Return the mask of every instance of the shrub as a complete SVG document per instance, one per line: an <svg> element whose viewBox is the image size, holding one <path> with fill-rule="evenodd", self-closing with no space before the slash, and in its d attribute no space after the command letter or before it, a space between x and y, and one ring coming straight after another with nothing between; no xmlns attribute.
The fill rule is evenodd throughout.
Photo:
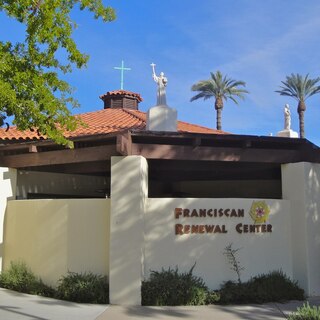
<svg viewBox="0 0 320 320"><path fill-rule="evenodd" d="M208 290L202 278L193 275L193 270L195 266L195 264L187 273L179 272L178 268L165 270L163 268L160 272L156 271L152 271L149 280L142 282L142 305L155 305L159 306L172 305L202 305L212 303L218 300L219 296L215 293Z"/></svg>
<svg viewBox="0 0 320 320"><path fill-rule="evenodd" d="M54 296L54 289L44 284L41 279L36 277L29 267L28 268L25 262L20 261L18 262L11 262L10 266L7 270L3 271L0 275L0 286L4 288L24 293L33 294L50 297Z"/></svg>
<svg viewBox="0 0 320 320"><path fill-rule="evenodd" d="M105 304L109 302L109 287L107 277L100 275L96 275L90 272L88 273L80 273L68 272L68 274L60 279L57 290L57 298L61 299L75 302L88 303L98 303Z"/></svg>
<svg viewBox="0 0 320 320"><path fill-rule="evenodd" d="M320 307L315 307L317 306L310 307L309 303L305 303L302 307L297 308L297 311L294 313L290 315L289 314L288 320L320 320Z"/></svg>
<svg viewBox="0 0 320 320"><path fill-rule="evenodd" d="M240 262L237 256L238 253L241 248L233 249L233 244L231 243L227 246L226 246L223 253L227 258L230 265L231 270L232 270L237 274L238 282L239 283L241 283L241 274L244 269L245 268L240 265Z"/></svg>
<svg viewBox="0 0 320 320"><path fill-rule="evenodd" d="M50 286L43 283L42 279L40 278L37 283L36 285L36 289L34 293L32 293L41 296L53 298L57 297L56 296L56 290Z"/></svg>
<svg viewBox="0 0 320 320"><path fill-rule="evenodd" d="M281 302L289 300L304 300L304 291L297 284L289 278L281 271L274 271L265 275L263 274L252 278L248 281L244 283L236 283L229 281L223 284L219 292L220 294L220 302L225 304L232 303L256 303L277 302Z"/></svg>

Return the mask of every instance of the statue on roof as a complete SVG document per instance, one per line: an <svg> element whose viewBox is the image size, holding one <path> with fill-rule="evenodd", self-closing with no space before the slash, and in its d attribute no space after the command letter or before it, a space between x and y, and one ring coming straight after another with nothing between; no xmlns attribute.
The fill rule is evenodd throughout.
<svg viewBox="0 0 320 320"><path fill-rule="evenodd" d="M284 129L286 130L290 130L291 128L291 114L290 109L288 104L286 104L284 108Z"/></svg>
<svg viewBox="0 0 320 320"><path fill-rule="evenodd" d="M153 73L153 78L155 82L156 82L158 86L157 95L157 105L167 105L166 102L166 92L165 87L167 86L167 82L168 82L167 78L165 77L163 72L160 72L160 74L158 77L155 72L155 66L157 66L153 63L151 63L151 65Z"/></svg>

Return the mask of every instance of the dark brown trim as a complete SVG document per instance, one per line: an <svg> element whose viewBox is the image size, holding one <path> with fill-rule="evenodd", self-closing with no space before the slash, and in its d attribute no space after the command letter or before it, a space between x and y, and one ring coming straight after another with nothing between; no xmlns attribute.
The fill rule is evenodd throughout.
<svg viewBox="0 0 320 320"><path fill-rule="evenodd" d="M74 138L75 149L64 149L50 141L28 142L18 143L0 147L0 166L16 168L27 168L31 167L94 162L108 160L113 156L120 155L125 156L140 155L148 159L210 161L254 163L271 163L278 164L298 162L307 162L320 163L320 148L305 139L235 135L204 134L169 132L127 131L112 135L97 135Z"/></svg>
<svg viewBox="0 0 320 320"><path fill-rule="evenodd" d="M69 150L69 149L36 153L21 154L2 157L0 159L0 166L15 168L24 168L36 166L51 165L74 163L89 162L96 161L109 160L111 156L118 155L115 145L106 145L108 146L88 147L90 148L73 149Z"/></svg>
<svg viewBox="0 0 320 320"><path fill-rule="evenodd" d="M35 145L30 145L29 148L29 153L34 153L38 152L37 146Z"/></svg>
<svg viewBox="0 0 320 320"><path fill-rule="evenodd" d="M186 160L218 161L229 161L273 163L286 163L303 161L300 152L296 150L261 149L231 148L225 148L199 147L188 146L158 145L156 146L148 144L138 143L140 144L132 144L130 155L140 155L148 159Z"/></svg>
<svg viewBox="0 0 320 320"><path fill-rule="evenodd" d="M71 163L51 165L45 165L34 167L27 167L23 168L24 170L31 171L54 172L62 173L67 174L80 174L99 175L103 174L105 176L110 176L110 161L106 160L101 161L87 162L75 163Z"/></svg>
<svg viewBox="0 0 320 320"><path fill-rule="evenodd" d="M117 138L116 148L118 153L124 156L132 155L132 142L131 133L129 132L125 134L118 135Z"/></svg>
<svg viewBox="0 0 320 320"><path fill-rule="evenodd" d="M270 137L244 136L236 135L218 135L178 133L156 132L129 132L117 137L117 151L122 155L140 155L148 159L182 160L244 162L273 163L278 163L278 164L304 161L311 162L320 163L320 149L316 146L305 139L301 139Z"/></svg>

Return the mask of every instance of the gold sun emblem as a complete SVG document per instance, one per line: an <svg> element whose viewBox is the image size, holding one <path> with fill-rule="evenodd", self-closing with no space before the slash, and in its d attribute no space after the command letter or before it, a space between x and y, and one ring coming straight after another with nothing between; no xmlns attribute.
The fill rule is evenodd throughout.
<svg viewBox="0 0 320 320"><path fill-rule="evenodd" d="M260 224L261 223L266 223L266 220L267 222L269 216L270 210L269 206L267 205L265 201L253 201L252 205L250 209L249 213L251 217L254 221L254 223Z"/></svg>

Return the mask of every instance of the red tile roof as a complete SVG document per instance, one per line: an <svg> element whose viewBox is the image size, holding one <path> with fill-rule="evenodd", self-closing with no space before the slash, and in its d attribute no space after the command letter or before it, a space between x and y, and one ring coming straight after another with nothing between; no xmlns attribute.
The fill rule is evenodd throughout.
<svg viewBox="0 0 320 320"><path fill-rule="evenodd" d="M133 130L145 130L146 124L146 113L137 110L121 109L112 109L110 108L97 111L85 113L77 115L87 126L86 127L80 126L74 131L70 132L66 132L65 136L68 138L74 138L82 136L115 133L132 129ZM18 140L22 141L29 140L39 140L46 138L38 135L36 131L33 132L29 130L23 131L18 130L16 127L10 127L7 132L5 128L0 128L0 140ZM178 131L183 132L209 134L225 134L225 132L216 130L185 122L178 121Z"/></svg>

